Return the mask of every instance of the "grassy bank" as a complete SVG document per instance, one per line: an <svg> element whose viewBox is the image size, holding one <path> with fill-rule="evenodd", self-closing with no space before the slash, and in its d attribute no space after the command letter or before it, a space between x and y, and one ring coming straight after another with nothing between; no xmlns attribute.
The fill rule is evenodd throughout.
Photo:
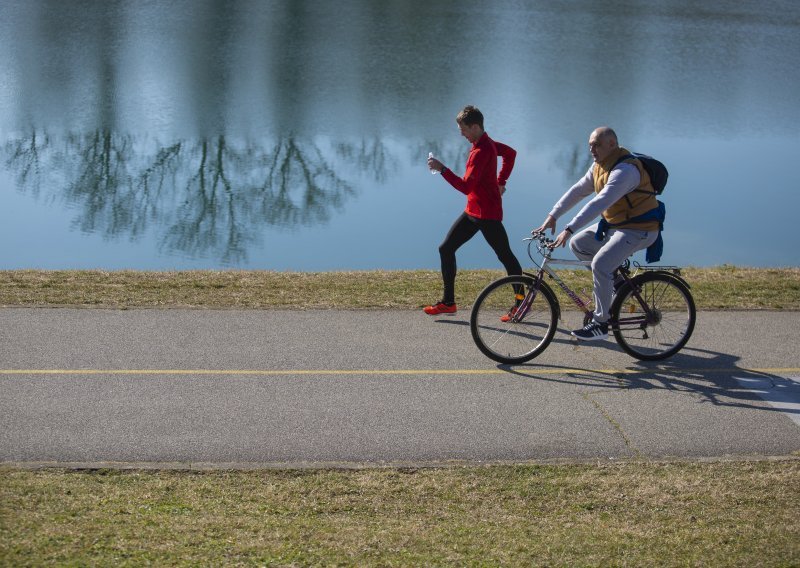
<svg viewBox="0 0 800 568"><path fill-rule="evenodd" d="M210 472L196 473L130 471L61 472L0 470L0 565L294 565L418 566L423 565L669 565L788 566L800 564L800 460L779 461L699 463L630 463L611 465L507 466L411 470Z"/></svg>
<svg viewBox="0 0 800 568"><path fill-rule="evenodd" d="M416 309L438 299L441 292L440 274L435 271L378 271L303 273L256 271L192 271L172 272L106 271L23 271L0 271L0 306L78 306L119 308L152 307L240 308L253 309L281 308ZM682 274L690 284L699 309L759 309L800 310L800 268L758 269L724 266L716 268L687 268ZM502 275L501 271L466 270L459 273L457 283L457 301L466 308L486 284ZM568 270L561 273L569 286L579 291L592 291L588 270ZM569 306L569 301L562 297L562 305Z"/></svg>
<svg viewBox="0 0 800 568"><path fill-rule="evenodd" d="M333 565L384 566L437 565L677 565L800 566L800 458L756 461L499 466L406 470L391 469L287 471L89 471L0 469L0 566L276 565L281 566ZM0 271L0 306L169 307L260 309L280 308L415 309L437 298L441 288L436 271L383 271L319 273L283 273L258 271L118 272L90 271ZM762 270L722 267L684 270L700 309L800 309L800 269ZM495 271L461 271L457 285L460 304L468 306L483 286L502 273ZM587 271L565 271L566 281L575 289L592 289Z"/></svg>

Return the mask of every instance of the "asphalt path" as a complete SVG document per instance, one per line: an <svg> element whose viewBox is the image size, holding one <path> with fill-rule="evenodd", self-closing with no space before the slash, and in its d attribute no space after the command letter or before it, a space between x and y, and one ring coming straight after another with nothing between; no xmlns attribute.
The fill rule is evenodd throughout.
<svg viewBox="0 0 800 568"><path fill-rule="evenodd" d="M81 467L351 467L592 460L713 458L800 455L800 312L700 312L693 338L682 352L665 362L643 363L628 357L611 341L578 346L565 332L581 323L578 313L566 313L554 343L528 365L505 367L486 359L471 342L467 311L451 316L428 317L420 311L313 311L42 309L0 308L0 464L20 466L59 465Z"/></svg>

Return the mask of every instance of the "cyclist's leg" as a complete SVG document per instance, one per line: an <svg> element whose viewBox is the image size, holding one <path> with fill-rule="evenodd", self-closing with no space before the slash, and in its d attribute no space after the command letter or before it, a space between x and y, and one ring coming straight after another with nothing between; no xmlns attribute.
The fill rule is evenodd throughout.
<svg viewBox="0 0 800 568"><path fill-rule="evenodd" d="M634 253L648 247L654 242L658 235L658 231L643 231L631 229L612 229L592 260L593 286L595 305L594 320L601 322L607 322L610 316L610 309L613 293L613 273L618 266Z"/></svg>
<svg viewBox="0 0 800 568"><path fill-rule="evenodd" d="M456 253L457 249L472 238L479 231L478 227L470 218L466 213L462 213L453 224L444 240L439 248L441 263L441 269L444 289L442 300L445 303L454 303L454 287L457 270Z"/></svg>
<svg viewBox="0 0 800 568"><path fill-rule="evenodd" d="M606 240L598 241L595 236L599 224L595 224L576 233L569 242L570 249L579 260L587 261L591 261L604 244Z"/></svg>

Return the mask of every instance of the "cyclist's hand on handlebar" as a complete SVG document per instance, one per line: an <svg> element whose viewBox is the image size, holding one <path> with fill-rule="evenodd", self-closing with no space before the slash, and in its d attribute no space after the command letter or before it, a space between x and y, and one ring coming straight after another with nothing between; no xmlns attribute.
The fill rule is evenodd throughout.
<svg viewBox="0 0 800 568"><path fill-rule="evenodd" d="M533 233L545 233L546 229L550 229L551 234L553 234L555 230L556 224L556 219L549 214L541 226L533 231Z"/></svg>
<svg viewBox="0 0 800 568"><path fill-rule="evenodd" d="M552 249L558 248L560 247L564 247L571 236L571 232L564 230L559 233L559 234L553 242L548 246Z"/></svg>

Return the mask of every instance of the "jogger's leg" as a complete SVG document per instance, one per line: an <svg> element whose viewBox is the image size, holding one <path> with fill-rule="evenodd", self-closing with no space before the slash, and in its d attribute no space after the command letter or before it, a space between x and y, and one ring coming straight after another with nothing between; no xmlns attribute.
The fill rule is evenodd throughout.
<svg viewBox="0 0 800 568"><path fill-rule="evenodd" d="M445 303L452 303L455 301L454 294L454 287L457 270L456 257L455 253L460 247L474 236L478 232L478 227L469 217L466 213L462 213L451 227L447 235L439 248L441 263L441 268L443 283L443 294L442 301Z"/></svg>
<svg viewBox="0 0 800 568"><path fill-rule="evenodd" d="M512 252L507 233L501 221L488 221L482 220L479 225L481 231L484 237L495 253L509 275L517 275L522 274L522 268L517 258Z"/></svg>

